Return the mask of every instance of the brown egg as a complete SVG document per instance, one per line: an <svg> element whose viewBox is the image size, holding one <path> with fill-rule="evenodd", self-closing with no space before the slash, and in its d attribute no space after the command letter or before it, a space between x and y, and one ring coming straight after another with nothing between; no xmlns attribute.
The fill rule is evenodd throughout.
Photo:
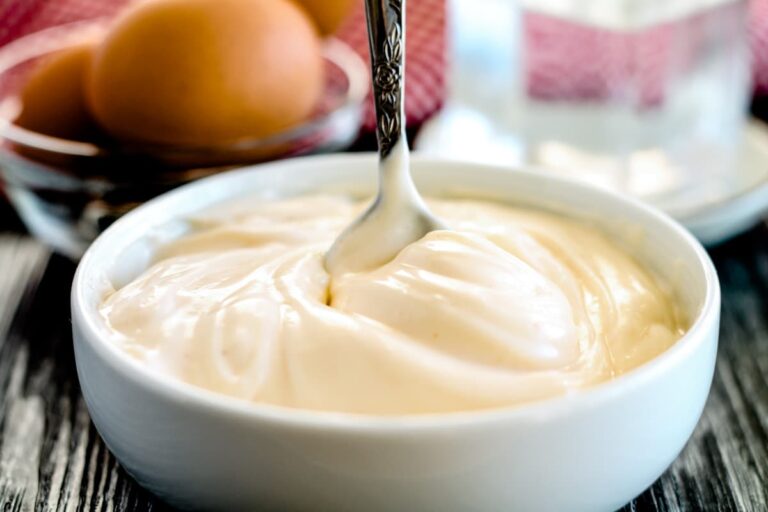
<svg viewBox="0 0 768 512"><path fill-rule="evenodd" d="M121 16L95 53L87 80L87 99L95 119L111 134L119 139L166 144L204 145L228 142L242 138L268 136L295 125L308 117L319 100L323 86L323 64L319 37L311 21L304 11L288 0L153 0L136 4Z"/></svg>
<svg viewBox="0 0 768 512"><path fill-rule="evenodd" d="M83 89L84 77L92 55L93 44L84 44L56 52L40 62L39 66L32 71L21 91L20 96L22 110L14 122L20 126L44 134L68 139L81 140L89 139L95 128L93 121L86 107Z"/></svg>
<svg viewBox="0 0 768 512"><path fill-rule="evenodd" d="M299 4L303 6L315 21L322 35L329 35L335 33L341 24L348 16L352 10L354 4L354 0L294 0Z"/></svg>

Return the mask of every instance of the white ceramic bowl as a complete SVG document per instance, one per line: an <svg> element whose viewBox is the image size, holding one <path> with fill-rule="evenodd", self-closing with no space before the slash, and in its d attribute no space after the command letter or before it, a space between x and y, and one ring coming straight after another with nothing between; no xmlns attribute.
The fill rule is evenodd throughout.
<svg viewBox="0 0 768 512"><path fill-rule="evenodd" d="M186 231L185 215L239 196L274 197L320 190L372 192L377 173L372 154L300 158L219 175L182 188L149 202L118 221L93 244L82 260L73 284L72 309L76 360L82 390L96 428L126 470L146 488L174 505L194 509L242 510L479 511L610 511L624 504L651 484L679 453L699 419L710 386L715 360L719 320L719 284L710 260L697 241L668 217L634 201L561 179L475 164L414 157L413 168L420 190L433 196L469 192L474 196L527 204L594 221L618 239L625 239L636 256L671 284L694 324L678 343L650 362L614 380L574 395L523 406L474 412L392 418L303 411L256 404L221 396L148 371L109 342L97 308L109 280L121 286L146 267L157 245Z"/></svg>

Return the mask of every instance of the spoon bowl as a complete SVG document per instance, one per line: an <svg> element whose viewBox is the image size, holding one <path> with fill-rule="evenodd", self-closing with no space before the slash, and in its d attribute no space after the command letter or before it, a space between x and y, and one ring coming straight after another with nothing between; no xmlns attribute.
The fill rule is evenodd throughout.
<svg viewBox="0 0 768 512"><path fill-rule="evenodd" d="M432 231L446 228L444 224L431 213L414 185L408 168L390 157L388 160L380 161L378 194L369 208L340 235L326 255L326 268L332 273L357 272L381 266L394 258L401 249ZM399 159L408 159L408 151L403 141L395 150L399 152Z"/></svg>

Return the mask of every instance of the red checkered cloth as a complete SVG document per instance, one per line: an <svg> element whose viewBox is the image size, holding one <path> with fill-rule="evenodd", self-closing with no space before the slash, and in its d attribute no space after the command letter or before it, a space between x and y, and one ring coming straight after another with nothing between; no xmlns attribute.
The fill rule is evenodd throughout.
<svg viewBox="0 0 768 512"><path fill-rule="evenodd" d="M744 4L726 3L718 7L677 20L662 23L629 33L581 24L534 12L525 12L522 25L526 62L525 84L529 95L540 99L561 100L603 99L627 92L626 84L630 83L637 88L630 92L638 95L637 103L643 107L650 107L663 102L668 83L675 80L716 49L711 45L724 45L712 37L730 30L743 30ZM749 24L756 92L768 95L768 0L751 0L749 7Z"/></svg>
<svg viewBox="0 0 768 512"><path fill-rule="evenodd" d="M406 98L405 103L407 122L410 127L417 126L439 109L445 96L445 18L445 0L412 0L406 4L407 35ZM89 18L112 15L127 4L130 0L0 0L0 45L26 34L54 25ZM340 30L338 36L349 44L368 61L368 44L362 0L359 6ZM376 128L372 100L366 103L367 112L364 117L363 130L371 132Z"/></svg>
<svg viewBox="0 0 768 512"><path fill-rule="evenodd" d="M612 83L630 72L640 80L641 104L650 105L662 100L663 82L660 78L667 65L664 48L676 27L668 25L653 28L647 33L627 36L570 24L551 18L527 13L524 37L530 46L527 81L529 94L541 97L603 97L608 93ZM440 107L445 95L446 48L445 29L446 21L445 0L412 0L407 3L407 18L406 114L409 126L419 125ZM127 0L0 0L0 45L22 35L56 24L86 18L112 14L125 4ZM750 33L753 52L755 87L758 94L768 95L768 0L750 0ZM358 8L338 34L367 59L368 48L361 0ZM638 48L630 61L620 52L606 52L604 48L620 48L629 45ZM372 102L368 101L364 127L369 132L375 127ZM685 23L700 23L695 18ZM580 41L575 47L573 41Z"/></svg>
<svg viewBox="0 0 768 512"><path fill-rule="evenodd" d="M750 29L753 59L753 66L756 89L756 93L762 95L768 95L768 0L751 0L750 5Z"/></svg>
<svg viewBox="0 0 768 512"><path fill-rule="evenodd" d="M446 50L446 17L444 0L411 0L406 3L406 47L405 104L407 125L412 126L418 125L434 113L441 106L445 93ZM360 6L340 30L340 36L369 62L369 51L364 12L361 1ZM368 111L364 119L364 131L371 131L375 130L375 118L373 108L373 101L368 101L367 106Z"/></svg>

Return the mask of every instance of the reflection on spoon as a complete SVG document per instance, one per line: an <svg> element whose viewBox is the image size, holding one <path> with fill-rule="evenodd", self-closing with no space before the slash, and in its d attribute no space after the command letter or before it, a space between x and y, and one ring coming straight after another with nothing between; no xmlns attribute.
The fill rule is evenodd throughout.
<svg viewBox="0 0 768 512"><path fill-rule="evenodd" d="M413 182L409 168L409 152L405 135L404 96L405 11L404 0L366 0L366 10L370 48L379 155L379 187L377 197L369 209L340 235L326 255L325 264L328 271L334 274L367 270L383 265L394 258L403 248L431 231L443 228L443 224L428 211Z"/></svg>

